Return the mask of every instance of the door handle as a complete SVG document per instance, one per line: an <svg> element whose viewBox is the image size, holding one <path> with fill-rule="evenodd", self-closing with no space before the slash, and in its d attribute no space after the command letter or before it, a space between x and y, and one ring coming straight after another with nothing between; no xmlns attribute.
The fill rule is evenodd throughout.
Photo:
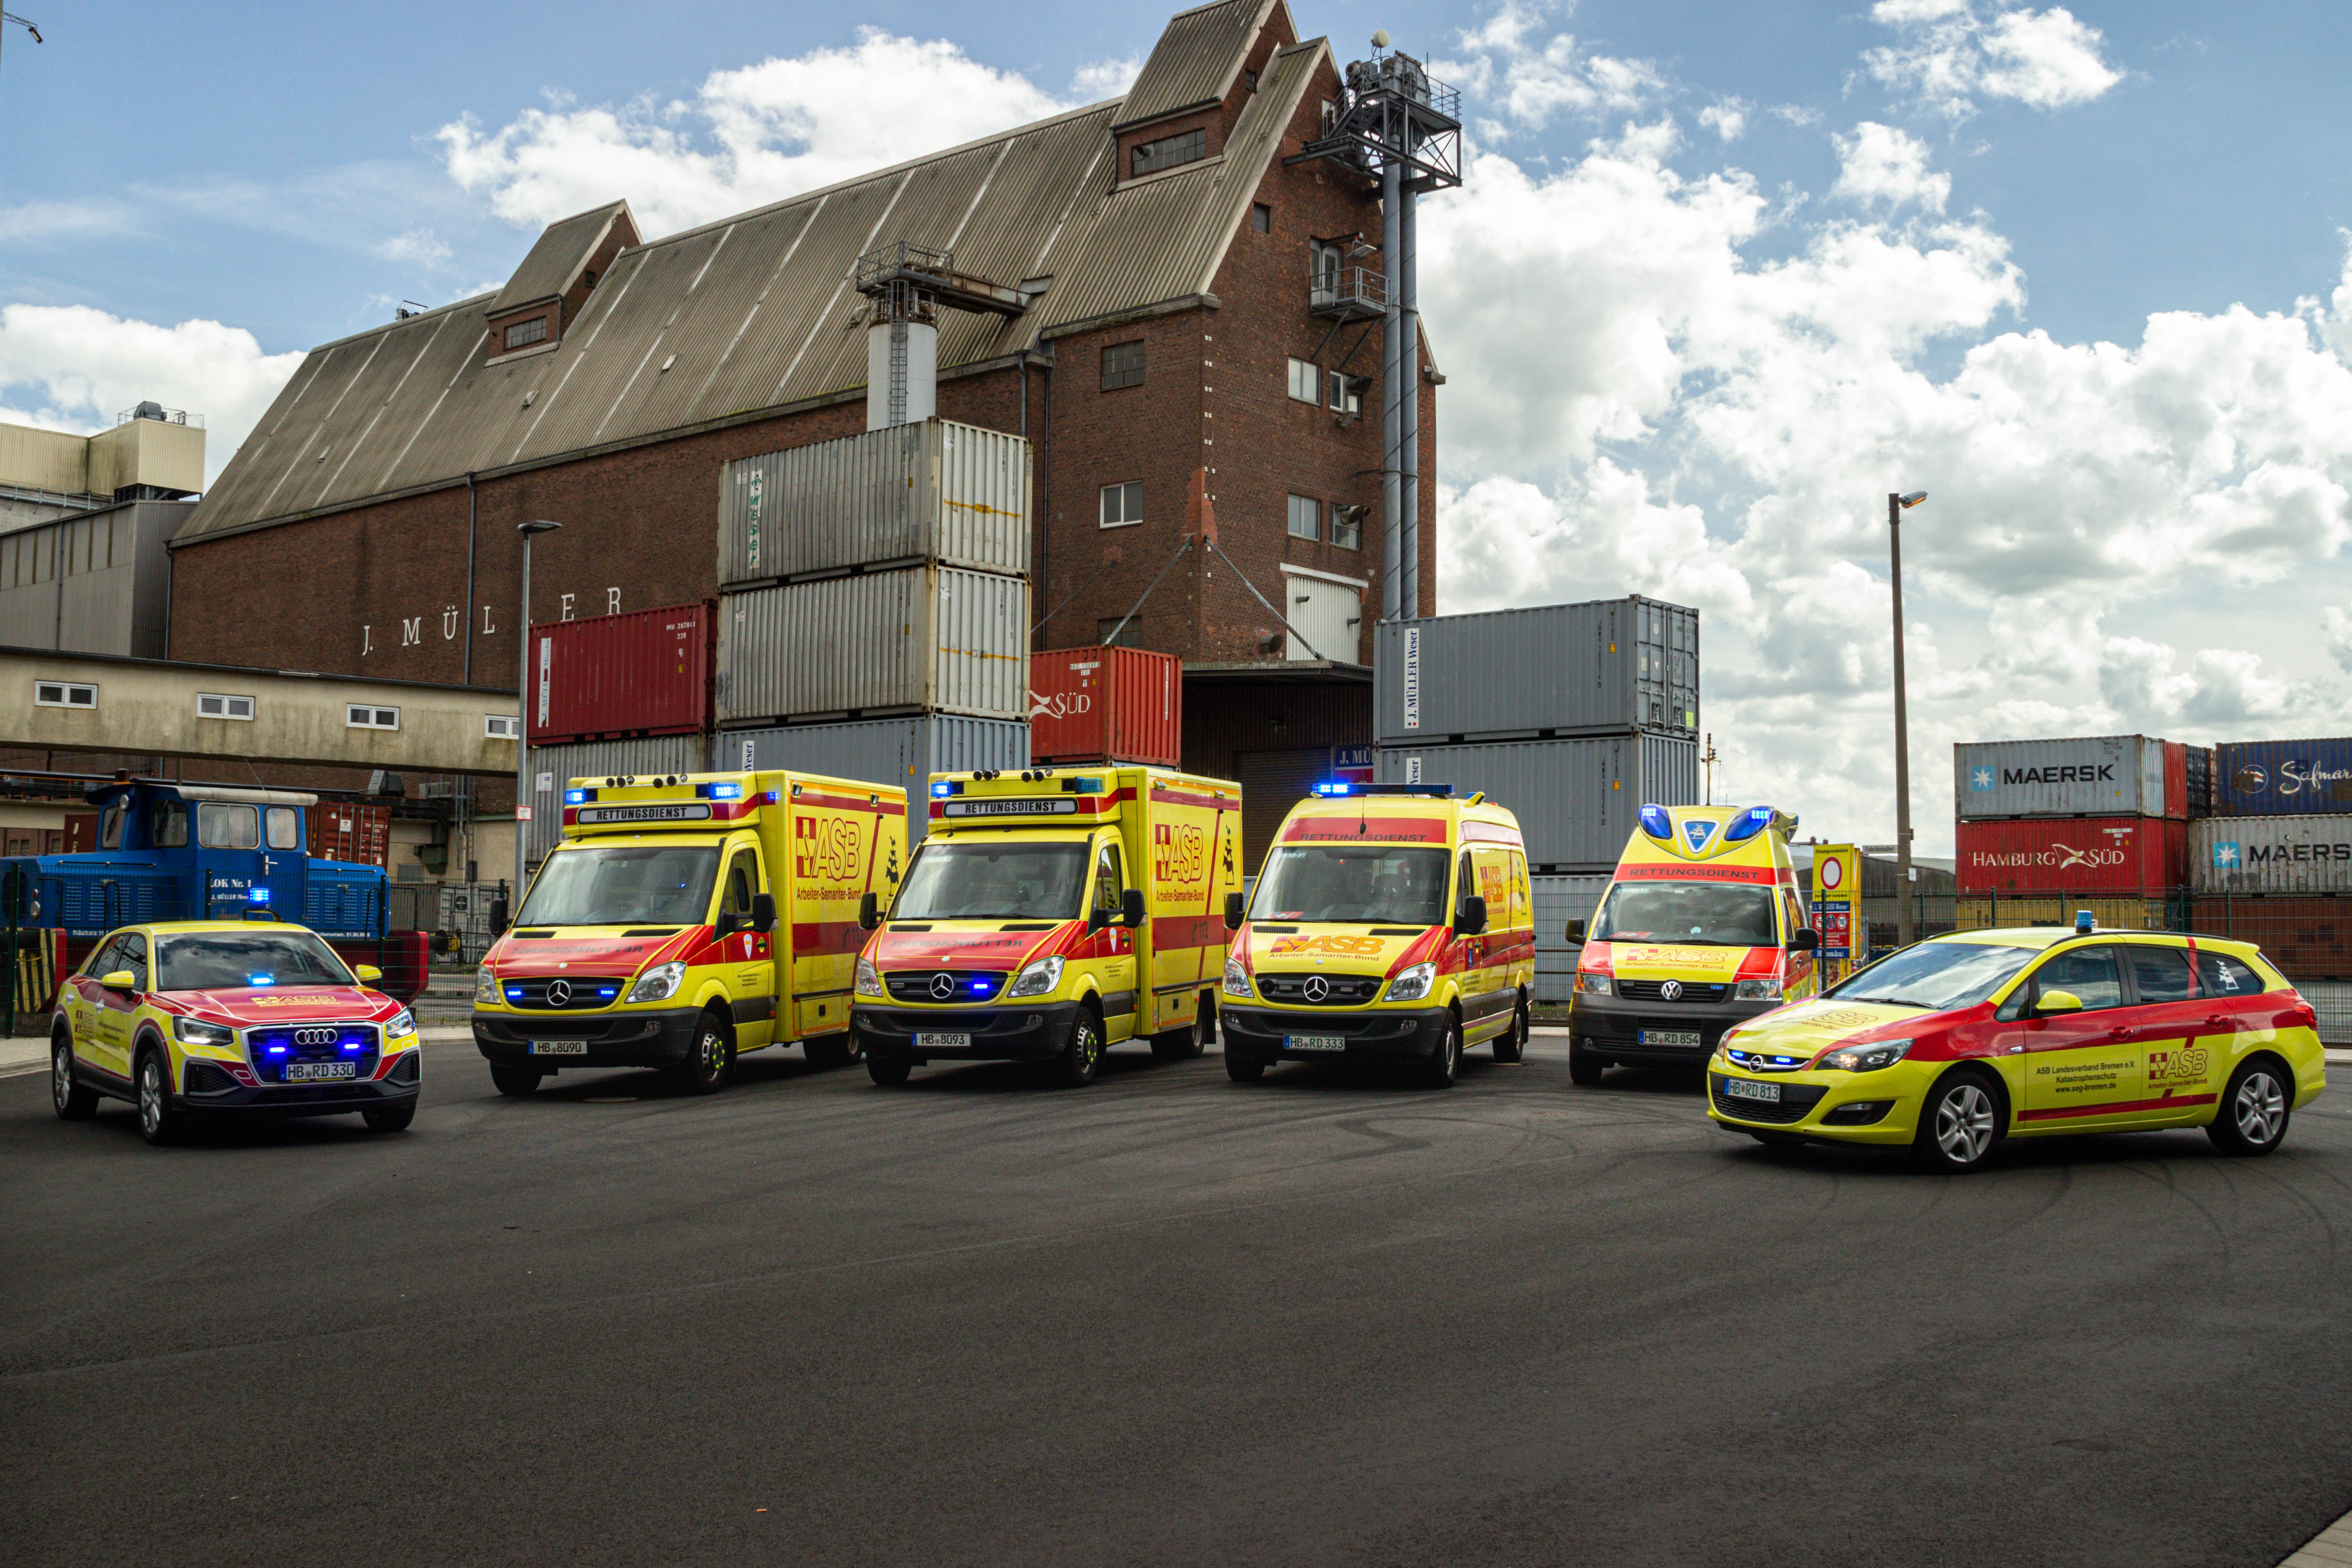
<svg viewBox="0 0 2352 1568"><path fill-rule="evenodd" d="M2129 1037L2133 1031L2129 1028L2125 1026L2118 1026L2110 1030L2105 1037L2111 1042L2120 1042Z"/></svg>
<svg viewBox="0 0 2352 1568"><path fill-rule="evenodd" d="M2229 1027L2228 1020L2219 1016L2207 1017L2203 1022L2203 1027L2210 1029L2221 1029Z"/></svg>

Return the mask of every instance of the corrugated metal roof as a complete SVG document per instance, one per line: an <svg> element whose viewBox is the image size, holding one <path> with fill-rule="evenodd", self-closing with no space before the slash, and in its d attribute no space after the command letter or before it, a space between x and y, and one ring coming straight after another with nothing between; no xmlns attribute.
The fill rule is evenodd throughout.
<svg viewBox="0 0 2352 1568"><path fill-rule="evenodd" d="M1216 0L1174 16L1127 95L1114 128L1137 123L1225 97L1242 68L1246 51L1279 0Z"/></svg>
<svg viewBox="0 0 2352 1568"><path fill-rule="evenodd" d="M940 322L939 363L943 372L1012 353L1069 324L1205 292L1326 47L1317 39L1285 48L1270 61L1220 158L1112 190L1113 100L622 252L552 352L485 364L484 299L462 301L312 350L174 542L300 518L378 498L763 412L862 387L866 378L863 301L852 286L856 257L893 238L954 249L959 268L1009 283L1051 274L1054 282L1034 309L1018 319L947 310Z"/></svg>
<svg viewBox="0 0 2352 1568"><path fill-rule="evenodd" d="M565 292L577 279L617 218L629 211L625 201L620 201L549 225L503 289L492 299L485 313L494 315ZM629 231L634 236L634 219Z"/></svg>

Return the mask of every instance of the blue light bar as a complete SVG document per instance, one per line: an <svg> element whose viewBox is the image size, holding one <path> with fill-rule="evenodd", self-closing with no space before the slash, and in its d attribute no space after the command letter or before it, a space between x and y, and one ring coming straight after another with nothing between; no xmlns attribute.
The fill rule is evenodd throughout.
<svg viewBox="0 0 2352 1568"><path fill-rule="evenodd" d="M253 987L268 987L275 984L275 973L256 973L248 975L247 985Z"/></svg>
<svg viewBox="0 0 2352 1568"><path fill-rule="evenodd" d="M249 901L256 905L268 905L271 900L271 889L267 887L257 886L248 889L247 897Z"/></svg>
<svg viewBox="0 0 2352 1568"><path fill-rule="evenodd" d="M1653 804L1645 804L1640 808L1639 820L1643 831L1652 837L1670 841L1674 835L1671 817L1665 807Z"/></svg>
<svg viewBox="0 0 2352 1568"><path fill-rule="evenodd" d="M1727 842L1741 841L1750 837L1769 825L1774 816L1773 808L1767 806L1757 806L1749 809L1732 820L1725 828L1724 837Z"/></svg>
<svg viewBox="0 0 2352 1568"><path fill-rule="evenodd" d="M2074 918L2074 929L2079 933L2091 933L2096 930L2095 912L2089 910L2077 910Z"/></svg>
<svg viewBox="0 0 2352 1568"><path fill-rule="evenodd" d="M740 800L743 792L741 784L733 783L715 783L709 785L709 798L715 800Z"/></svg>
<svg viewBox="0 0 2352 1568"><path fill-rule="evenodd" d="M957 793L957 787L953 781L933 781L930 786L930 794L935 799L950 796Z"/></svg>
<svg viewBox="0 0 2352 1568"><path fill-rule="evenodd" d="M1317 783L1313 787L1315 795L1328 797L1345 796L1351 793L1351 785L1344 782Z"/></svg>
<svg viewBox="0 0 2352 1568"><path fill-rule="evenodd" d="M273 1046L268 1047L269 1054L286 1054L289 1047L282 1046Z"/></svg>
<svg viewBox="0 0 2352 1568"><path fill-rule="evenodd" d="M1105 781L1100 778L1083 777L1069 781L1068 786L1072 794L1105 794Z"/></svg>
<svg viewBox="0 0 2352 1568"><path fill-rule="evenodd" d="M565 790L563 796L564 805L576 805L586 804L592 797L592 791L585 788L573 788Z"/></svg>

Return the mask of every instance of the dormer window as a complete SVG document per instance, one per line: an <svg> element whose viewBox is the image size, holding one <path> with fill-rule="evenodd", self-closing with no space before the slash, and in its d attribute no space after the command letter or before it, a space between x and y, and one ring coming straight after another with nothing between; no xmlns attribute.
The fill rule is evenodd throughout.
<svg viewBox="0 0 2352 1568"><path fill-rule="evenodd" d="M505 330L502 345L506 351L512 351L545 340L547 333L547 318L543 315L508 326Z"/></svg>
<svg viewBox="0 0 2352 1568"><path fill-rule="evenodd" d="M1206 155L1206 129L1195 129L1139 144L1133 149L1132 177L1139 177L1203 159Z"/></svg>

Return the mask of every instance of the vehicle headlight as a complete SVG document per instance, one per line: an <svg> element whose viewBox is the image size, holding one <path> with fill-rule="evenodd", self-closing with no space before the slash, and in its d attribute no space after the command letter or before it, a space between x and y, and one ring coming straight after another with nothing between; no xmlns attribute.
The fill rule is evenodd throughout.
<svg viewBox="0 0 2352 1568"><path fill-rule="evenodd" d="M412 1011L404 1007L385 1025L387 1036L395 1038L415 1034L415 1025Z"/></svg>
<svg viewBox="0 0 2352 1568"><path fill-rule="evenodd" d="M1783 981L1778 978L1739 980L1737 984L1735 999L1740 1001L1769 1000L1780 1001L1783 996Z"/></svg>
<svg viewBox="0 0 2352 1568"><path fill-rule="evenodd" d="M1396 975L1389 982L1387 998L1391 1001L1405 1001L1423 999L1432 992L1436 976L1436 965L1433 961L1410 967Z"/></svg>
<svg viewBox="0 0 2352 1568"><path fill-rule="evenodd" d="M1247 1000L1252 999L1254 994L1249 973L1238 959L1229 957L1223 969L1222 990L1224 995Z"/></svg>
<svg viewBox="0 0 2352 1568"><path fill-rule="evenodd" d="M856 963L855 984L856 995L886 998L887 994L877 970L869 959L861 956Z"/></svg>
<svg viewBox="0 0 2352 1568"><path fill-rule="evenodd" d="M236 1031L232 1028L207 1023L184 1016L174 1016L173 1027L174 1037L182 1043L215 1047L233 1047L236 1043Z"/></svg>
<svg viewBox="0 0 2352 1568"><path fill-rule="evenodd" d="M1601 973L1580 972L1576 977L1576 990L1582 994L1606 996L1613 994L1611 975Z"/></svg>
<svg viewBox="0 0 2352 1568"><path fill-rule="evenodd" d="M666 1000L674 995L682 983L688 966L681 961L673 961L649 968L639 977L625 1000L633 1003Z"/></svg>
<svg viewBox="0 0 2352 1568"><path fill-rule="evenodd" d="M1853 1072L1866 1072L1883 1069L1904 1058L1915 1042L1908 1038L1837 1047L1823 1054L1815 1064L1816 1068Z"/></svg>
<svg viewBox="0 0 2352 1568"><path fill-rule="evenodd" d="M1042 995L1049 994L1058 986L1066 961L1062 955L1051 955L1034 962L1024 968L1003 993L1007 997Z"/></svg>
<svg viewBox="0 0 2352 1568"><path fill-rule="evenodd" d="M486 963L478 966L475 1005L499 1005L503 999L500 994L497 976L490 966Z"/></svg>

